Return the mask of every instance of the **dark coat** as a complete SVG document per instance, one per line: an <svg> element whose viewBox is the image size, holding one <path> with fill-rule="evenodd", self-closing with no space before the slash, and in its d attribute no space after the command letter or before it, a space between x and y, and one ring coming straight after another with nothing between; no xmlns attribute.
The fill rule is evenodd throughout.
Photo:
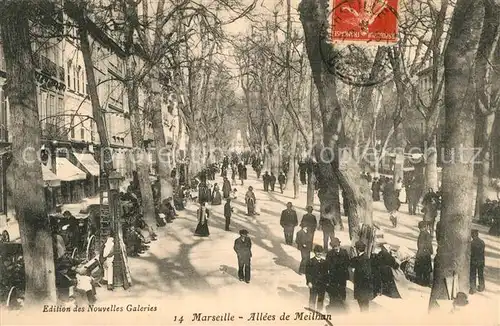
<svg viewBox="0 0 500 326"><path fill-rule="evenodd" d="M296 239L296 243L299 250L307 250L311 251L312 250L313 242L313 232L306 232L302 229L297 232Z"/></svg>
<svg viewBox="0 0 500 326"><path fill-rule="evenodd" d="M224 206L224 217L229 218L232 216L232 208L229 202L225 202L227 203Z"/></svg>
<svg viewBox="0 0 500 326"><path fill-rule="evenodd" d="M327 253L326 260L328 265L329 273L329 282L337 284L345 284L349 277L348 266L349 268L350 259L347 250L343 249L339 249L341 251L337 252L335 250L331 250Z"/></svg>
<svg viewBox="0 0 500 326"><path fill-rule="evenodd" d="M433 253L432 238L429 232L427 231L421 231L418 238L417 243L417 257L431 256Z"/></svg>
<svg viewBox="0 0 500 326"><path fill-rule="evenodd" d="M439 204L440 200L438 195L435 194L437 193L432 192L428 192L424 197L422 201L422 205L424 206L424 221L433 221L436 219L438 212Z"/></svg>
<svg viewBox="0 0 500 326"><path fill-rule="evenodd" d="M354 298L357 300L371 300L374 298L373 283L373 279L371 267L371 261L366 252L361 255L356 257L351 258L350 264L354 269Z"/></svg>
<svg viewBox="0 0 500 326"><path fill-rule="evenodd" d="M199 185L198 194L198 199L199 203L203 203L210 202L211 200L212 194L210 190L206 184L204 183L203 183Z"/></svg>
<svg viewBox="0 0 500 326"><path fill-rule="evenodd" d="M471 265L473 266L480 267L485 265L485 244L483 240L479 238L477 238L472 240L471 245Z"/></svg>
<svg viewBox="0 0 500 326"><path fill-rule="evenodd" d="M285 184L286 180L286 179L285 175L281 174L278 176L278 182L281 184Z"/></svg>
<svg viewBox="0 0 500 326"><path fill-rule="evenodd" d="M379 293L387 296L393 298L401 298L395 282L393 273L393 269L398 269L399 267L395 259L389 252L383 250L377 254L373 256L372 261L372 272L374 283L374 288L375 294Z"/></svg>
<svg viewBox="0 0 500 326"><path fill-rule="evenodd" d="M375 181L373 181L371 189L372 191L372 196L373 200L377 200L376 201L380 200L380 191L381 187L379 180Z"/></svg>
<svg viewBox="0 0 500 326"><path fill-rule="evenodd" d="M231 188L231 184L229 180L224 180L222 188L223 196L224 198L228 198L230 196Z"/></svg>
<svg viewBox="0 0 500 326"><path fill-rule="evenodd" d="M335 225L333 220L321 217L319 223L323 231L330 232L334 231L335 229Z"/></svg>
<svg viewBox="0 0 500 326"><path fill-rule="evenodd" d="M275 184L276 182L276 178L275 176L271 174L269 178L270 185L271 184Z"/></svg>
<svg viewBox="0 0 500 326"><path fill-rule="evenodd" d="M246 263L250 263L250 258L251 260L252 254L251 250L252 244L251 239L247 237L244 242L240 237L235 240L233 248L237 255L238 259L239 262Z"/></svg>
<svg viewBox="0 0 500 326"><path fill-rule="evenodd" d="M289 226L294 226L294 227L298 225L298 220L297 216L296 211L292 209L293 210L290 210L286 209L282 211L280 220L280 224L282 227Z"/></svg>
<svg viewBox="0 0 500 326"><path fill-rule="evenodd" d="M306 277L306 283L312 283L313 287L321 289L326 289L328 282L328 266L326 260L319 260L315 257L309 260L306 265L306 269L305 273Z"/></svg>
<svg viewBox="0 0 500 326"><path fill-rule="evenodd" d="M301 221L300 226L305 226L309 228L309 230L314 232L314 231L317 227L318 222L315 216L316 215L310 214L309 213L304 215Z"/></svg>

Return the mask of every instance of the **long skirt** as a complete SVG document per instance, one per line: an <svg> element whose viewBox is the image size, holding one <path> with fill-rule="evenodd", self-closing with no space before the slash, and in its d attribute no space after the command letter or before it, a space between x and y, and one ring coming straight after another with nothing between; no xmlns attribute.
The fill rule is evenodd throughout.
<svg viewBox="0 0 500 326"><path fill-rule="evenodd" d="M254 215L255 213L255 202L252 200L247 200L247 215Z"/></svg>
<svg viewBox="0 0 500 326"><path fill-rule="evenodd" d="M216 191L212 199L212 205L221 205L222 201L222 199L220 191Z"/></svg>
<svg viewBox="0 0 500 326"><path fill-rule="evenodd" d="M203 237L206 237L210 235L207 223L203 223L199 222L197 226L195 231L195 235Z"/></svg>

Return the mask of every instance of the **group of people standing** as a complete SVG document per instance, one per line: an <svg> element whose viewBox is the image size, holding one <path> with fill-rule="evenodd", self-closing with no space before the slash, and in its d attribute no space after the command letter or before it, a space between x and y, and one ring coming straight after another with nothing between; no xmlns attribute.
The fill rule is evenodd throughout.
<svg viewBox="0 0 500 326"><path fill-rule="evenodd" d="M329 304L326 308L328 312L344 311L346 307L345 302L347 295L347 281L352 280L354 287L354 298L358 303L360 310L364 312L369 310L370 301L379 295L385 295L394 298L401 298L394 279L392 269L398 269L399 265L390 252L390 247L386 244L381 245L378 252L368 253L366 244L362 241L356 241L354 252L350 254L347 250L341 247L341 241L337 238L333 238L331 242L332 249L328 251L319 245L314 246L313 251L314 257L308 260L305 265L306 284L310 290L309 302L310 308L320 311L324 308L325 294L328 294Z"/></svg>
<svg viewBox="0 0 500 326"><path fill-rule="evenodd" d="M274 192L275 190L276 181L278 181L279 186L280 188L280 192L283 193L286 183L286 177L284 173L280 172L277 179L273 172L272 171L270 175L268 171L266 171L262 177L263 181L263 183L264 191L268 192L270 191Z"/></svg>
<svg viewBox="0 0 500 326"><path fill-rule="evenodd" d="M393 276L391 268L400 268L394 258L389 252L388 245L383 246L379 253L373 254L371 259L366 252L367 245L360 240L356 245L356 255L350 255L346 250L341 248L341 241L335 237L335 224L333 219L321 218L319 222L313 212L313 207L309 206L306 213L300 221L300 230L296 233L295 243L301 254L301 258L298 273L306 275L306 283L310 290L310 307L319 311L323 308L323 301L327 292L330 304L327 309L334 311L345 309L346 287L350 268L354 270L354 296L363 312L368 309L369 303L376 295L381 294L396 298L400 298ZM296 211L293 209L293 205L289 202L286 209L282 211L280 223L284 231L285 244L293 245L294 229L299 225ZM314 234L317 229L323 230L323 236L324 246L314 246ZM314 257L310 258L313 252Z"/></svg>

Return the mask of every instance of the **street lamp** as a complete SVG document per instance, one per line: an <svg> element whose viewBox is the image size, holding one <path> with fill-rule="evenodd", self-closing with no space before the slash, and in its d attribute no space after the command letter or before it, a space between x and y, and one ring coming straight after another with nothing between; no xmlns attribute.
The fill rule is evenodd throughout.
<svg viewBox="0 0 500 326"><path fill-rule="evenodd" d="M114 245L113 274L113 288L120 287L122 286L128 289L128 283L125 277L125 268L122 254L120 230L120 211L119 191L121 183L123 179L122 175L116 171L112 171L107 177L109 186L108 203L113 223L114 233Z"/></svg>

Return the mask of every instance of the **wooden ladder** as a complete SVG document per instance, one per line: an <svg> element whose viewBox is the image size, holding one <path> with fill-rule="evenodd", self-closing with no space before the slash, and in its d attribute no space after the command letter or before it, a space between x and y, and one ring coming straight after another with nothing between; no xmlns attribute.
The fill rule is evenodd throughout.
<svg viewBox="0 0 500 326"><path fill-rule="evenodd" d="M108 196L108 192L102 191L100 193L100 244L99 248L101 248L104 244L111 233L112 227L112 221L111 217Z"/></svg>

